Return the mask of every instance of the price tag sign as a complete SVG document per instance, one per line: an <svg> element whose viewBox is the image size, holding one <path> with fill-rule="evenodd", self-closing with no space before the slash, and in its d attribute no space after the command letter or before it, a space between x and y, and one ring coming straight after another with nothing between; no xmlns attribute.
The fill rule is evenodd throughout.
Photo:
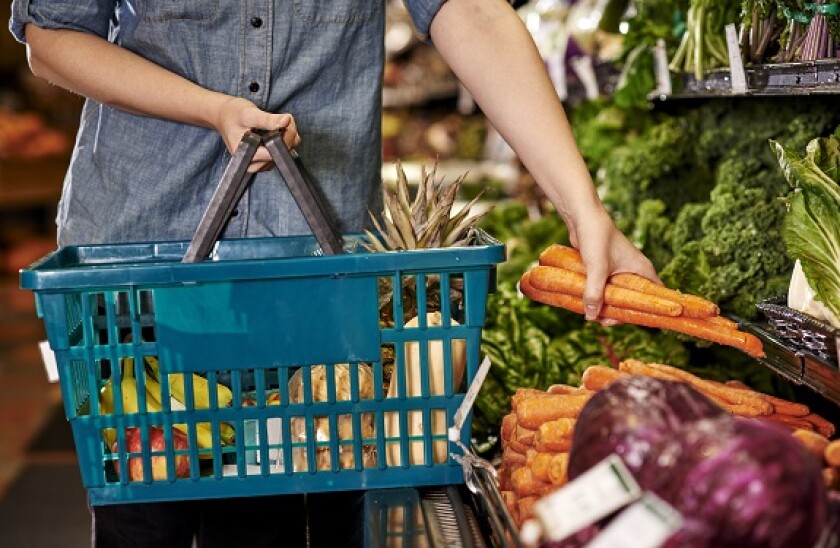
<svg viewBox="0 0 840 548"><path fill-rule="evenodd" d="M615 518L610 523L586 548L658 548L682 526L682 516L671 506L653 493L645 493L643 497L623 511Z"/></svg>
<svg viewBox="0 0 840 548"><path fill-rule="evenodd" d="M543 528L545 539L552 541L559 541L587 526L592 524L641 497L641 490L621 459L616 455L611 455L559 490L538 501L534 507L534 511Z"/></svg>
<svg viewBox="0 0 840 548"><path fill-rule="evenodd" d="M735 24L728 24L725 28L726 40L730 67L731 83L731 90L733 94L745 94L747 90L746 74L744 68L738 37Z"/></svg>

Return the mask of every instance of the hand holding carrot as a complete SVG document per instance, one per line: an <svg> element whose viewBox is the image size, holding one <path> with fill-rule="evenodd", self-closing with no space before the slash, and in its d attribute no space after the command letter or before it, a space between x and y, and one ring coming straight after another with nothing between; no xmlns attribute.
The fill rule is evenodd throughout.
<svg viewBox="0 0 840 548"><path fill-rule="evenodd" d="M700 297L686 294L665 287L637 274L627 273L618 273L611 276L605 287L604 295L606 303L600 310L600 318L649 327L672 330L688 335L737 348L754 357L764 357L764 352L760 340L751 334L740 331L735 323L719 316L719 309L714 303ZM566 246L552 245L540 255L540 265L525 273L520 280L520 288L523 294L536 301L583 314L587 312L581 284L587 271L580 254L575 250Z"/></svg>

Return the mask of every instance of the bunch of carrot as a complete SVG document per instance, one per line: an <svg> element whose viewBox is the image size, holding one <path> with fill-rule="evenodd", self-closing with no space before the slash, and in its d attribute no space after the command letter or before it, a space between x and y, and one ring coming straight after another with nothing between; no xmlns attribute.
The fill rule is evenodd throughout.
<svg viewBox="0 0 840 548"><path fill-rule="evenodd" d="M518 526L533 515L533 505L540 498L561 487L567 483L567 467L576 418L593 393L589 390L556 384L545 391L524 388L518 390L511 398L512 412L503 419L501 430L502 460L498 475L501 494L511 515Z"/></svg>
<svg viewBox="0 0 840 548"><path fill-rule="evenodd" d="M810 411L809 407L803 404L789 401L753 390L738 381L723 383L700 378L682 369L662 364L646 363L636 360L625 360L619 364L618 369L598 365L587 368L582 377L582 386L588 390L597 391L607 386L620 377L628 375L644 375L661 379L687 383L729 413L738 416L773 422L792 430L804 430L816 432L827 438L835 434L835 426L819 415Z"/></svg>
<svg viewBox="0 0 840 548"><path fill-rule="evenodd" d="M663 286L634 273L621 273L611 276L605 288L604 303L600 313L601 318L648 327L672 330L691 336L740 349L752 357L764 357L763 346L757 337L739 330L736 323L719 315L719 308L712 302L697 296L683 293ZM552 244L540 254L539 264L521 276L520 289L523 294L538 302L584 314L583 296L586 276L585 266L578 251L570 247Z"/></svg>

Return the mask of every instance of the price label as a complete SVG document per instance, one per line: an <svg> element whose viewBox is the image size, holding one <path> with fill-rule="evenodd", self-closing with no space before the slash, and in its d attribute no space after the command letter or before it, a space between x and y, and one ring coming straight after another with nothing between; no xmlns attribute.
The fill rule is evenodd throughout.
<svg viewBox="0 0 840 548"><path fill-rule="evenodd" d="M654 49L654 67L657 86L656 90L656 94L660 96L667 96L672 94L672 85L668 59L664 39L659 39Z"/></svg>
<svg viewBox="0 0 840 548"><path fill-rule="evenodd" d="M559 490L538 501L534 507L534 511L542 526L546 540L559 541L640 498L641 490L621 459L617 455L612 455Z"/></svg>
<svg viewBox="0 0 840 548"><path fill-rule="evenodd" d="M652 493L645 493L642 498L620 513L586 548L658 548L682 526L682 516L670 505Z"/></svg>
<svg viewBox="0 0 840 548"><path fill-rule="evenodd" d="M731 85L731 90L733 94L745 94L747 90L746 74L744 69L740 46L736 29L735 24L728 24L725 28L726 40L730 67Z"/></svg>

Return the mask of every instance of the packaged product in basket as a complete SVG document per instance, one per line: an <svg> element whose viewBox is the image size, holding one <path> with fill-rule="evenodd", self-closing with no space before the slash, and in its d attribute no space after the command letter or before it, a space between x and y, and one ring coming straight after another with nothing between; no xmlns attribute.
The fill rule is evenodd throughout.
<svg viewBox="0 0 840 548"><path fill-rule="evenodd" d="M311 396L311 402L325 402L332 401L329 387L334 386L334 402L349 401L353 400L353 386L358 386L358 399L373 399L373 373L371 367L365 364L352 365L337 364L333 366L316 365L309 368ZM375 434L373 413L363 413L360 417L360 432L354 432L353 413L337 415L335 422L338 438L338 469L355 468L354 453L354 446L362 446L362 466L366 468L376 466L376 448L372 443L364 445L363 440L371 440ZM315 465L317 470L333 470L331 448L323 442L331 441L331 423L329 415L315 417L312 428L315 438L314 443L319 444L315 451ZM289 381L289 395L290 403L302 403L306 401L303 373L307 368L300 368ZM291 423L292 443L306 442L308 427L306 418L292 418ZM307 447L296 447L293 451L294 471L309 471Z"/></svg>

